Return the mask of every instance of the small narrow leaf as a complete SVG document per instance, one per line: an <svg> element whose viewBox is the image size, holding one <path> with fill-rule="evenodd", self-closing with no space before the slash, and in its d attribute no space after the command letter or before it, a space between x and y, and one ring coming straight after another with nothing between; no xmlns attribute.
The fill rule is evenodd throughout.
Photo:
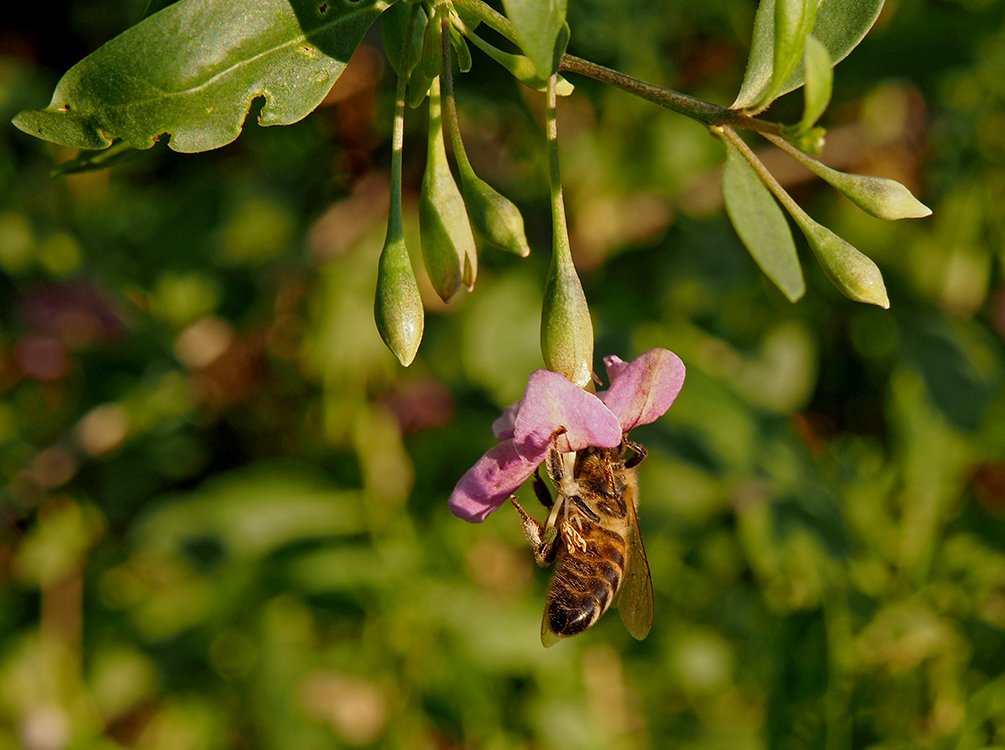
<svg viewBox="0 0 1005 750"><path fill-rule="evenodd" d="M525 56L508 53L499 49L472 33L466 33L467 38L476 46L508 71L512 76L525 85L537 91L546 91L548 84L547 77L539 76L529 58ZM574 86L559 75L557 87L557 96L568 96L573 92Z"/></svg>
<svg viewBox="0 0 1005 750"><path fill-rule="evenodd" d="M772 69L769 85L752 109L758 111L767 108L776 97L782 86L791 75L803 57L806 39L813 27L817 0L775 0L772 61Z"/></svg>
<svg viewBox="0 0 1005 750"><path fill-rule="evenodd" d="M461 72L469 72L472 66L472 57L466 41L457 29L452 24L449 28L450 40L452 46L458 62L458 66Z"/></svg>
<svg viewBox="0 0 1005 750"><path fill-rule="evenodd" d="M806 77L804 92L804 110L799 129L806 133L814 126L829 104L832 92L833 68L827 48L814 36L809 34L805 42L804 64Z"/></svg>
<svg viewBox="0 0 1005 750"><path fill-rule="evenodd" d="M432 81L440 75L442 68L443 51L442 44L442 29L440 21L441 16L434 12L426 24L423 36L420 59L411 73L408 84L407 103L412 108L416 108L422 104L428 94Z"/></svg>
<svg viewBox="0 0 1005 750"><path fill-rule="evenodd" d="M750 165L734 147L727 142L727 159L723 177L723 192L727 213L737 233L755 261L768 278L772 280L788 299L794 303L805 293L805 283L790 228L783 212Z"/></svg>
<svg viewBox="0 0 1005 750"><path fill-rule="evenodd" d="M258 121L262 126L291 124L301 119L318 106L343 71L351 55L377 16L391 4L388 0L328 0L323 3L283 0L246 0L238 3L215 0L179 0L120 34L70 69L57 84L51 103L45 110L21 112L13 123L26 133L72 148L105 149L117 139L134 148L150 148L164 133L170 135L170 148L180 152L199 152L224 146L238 137L254 98L265 98Z"/></svg>
<svg viewBox="0 0 1005 750"><path fill-rule="evenodd" d="M384 44L385 53L396 74L409 76L421 57L422 46L427 20L426 14L423 8L419 6L413 28L410 46L407 54L409 62L408 70L402 71L401 60L402 52L405 48L404 39L415 6L407 3L397 3L380 16L380 29Z"/></svg>
<svg viewBox="0 0 1005 750"><path fill-rule="evenodd" d="M503 0L503 5L507 16L515 26L517 39L523 52L532 62L537 75L546 80L555 70L555 54L556 42L566 20L567 0Z"/></svg>
<svg viewBox="0 0 1005 750"><path fill-rule="evenodd" d="M423 71L426 77L430 80L439 76L442 70L442 64L443 58L441 14L435 11L425 27L422 47L422 51L419 66Z"/></svg>
<svg viewBox="0 0 1005 750"><path fill-rule="evenodd" d="M883 6L884 0L820 0L811 32L827 49L833 66L844 59L861 41L874 23ZM731 108L749 110L762 101L772 82L773 65L775 0L761 0L755 19L750 53L741 89ZM801 86L805 80L804 66L800 62L778 90L774 92L773 99Z"/></svg>

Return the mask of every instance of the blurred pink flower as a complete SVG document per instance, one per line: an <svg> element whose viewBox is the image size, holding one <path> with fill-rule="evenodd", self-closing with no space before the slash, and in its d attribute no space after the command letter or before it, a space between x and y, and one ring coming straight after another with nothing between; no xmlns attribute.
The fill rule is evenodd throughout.
<svg viewBox="0 0 1005 750"><path fill-rule="evenodd" d="M561 452L579 451L589 446L607 448L619 446L628 431L639 425L653 422L668 410L683 386L686 369L678 356L665 349L654 349L627 363L612 355L603 359L611 384L609 389L594 395L578 387L561 375L547 370L537 370L530 376L523 400L505 410L492 426L499 443L492 448L465 473L457 484L448 502L451 512L466 521L481 522L530 477L547 456L553 442Z"/></svg>

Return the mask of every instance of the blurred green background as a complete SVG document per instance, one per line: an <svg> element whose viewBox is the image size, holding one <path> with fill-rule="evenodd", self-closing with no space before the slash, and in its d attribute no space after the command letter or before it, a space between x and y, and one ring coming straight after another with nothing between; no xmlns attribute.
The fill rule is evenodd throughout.
<svg viewBox="0 0 1005 750"><path fill-rule="evenodd" d="M647 641L634 643L612 613L586 634L544 651L537 635L548 573L537 570L510 508L475 527L451 517L444 502L458 477L493 441L489 424L540 364L537 327L550 239L540 97L517 86L481 55L457 87L463 127L475 169L524 208L534 252L529 259L484 255L476 290L443 307L428 293L427 333L415 365L403 371L377 339L371 296L386 209L392 77L373 34L320 110L291 128L248 127L238 142L213 153L181 156L160 145L110 170L50 178L53 165L76 156L3 126L0 141L0 749L342 748L828 748L1005 748L1005 53L1005 4L999 0L890 0L875 30L837 71L825 159L837 168L899 178L936 211L930 220L887 224L866 216L780 155L764 158L810 213L877 260L890 288L890 311L852 304L832 290L804 248L809 294L792 306L763 279L725 220L717 185L723 147L695 123L585 80L559 108L560 137L573 243L598 332L597 353L630 358L655 345L674 349L689 366L686 388L666 418L632 435L650 448L642 473L642 524L656 591L656 623ZM571 2L572 52L719 103L730 103L741 79L755 3L746 0ZM63 70L141 17L146 0L71 0L57 7L7 9L0 30L0 120L45 104ZM424 154L424 110L409 113L405 155L406 205L416 261L414 213ZM798 118L799 95L782 100L773 115Z"/></svg>

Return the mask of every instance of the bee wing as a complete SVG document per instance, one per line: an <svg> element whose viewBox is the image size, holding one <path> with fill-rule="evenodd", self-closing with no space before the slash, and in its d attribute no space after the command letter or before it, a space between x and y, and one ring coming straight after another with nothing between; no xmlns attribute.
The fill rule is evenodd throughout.
<svg viewBox="0 0 1005 750"><path fill-rule="evenodd" d="M654 613L654 595L649 564L642 541L638 523L637 513L633 502L628 502L629 528L626 567L624 579L618 595L617 604L621 618L630 635L639 640L645 639L651 629Z"/></svg>
<svg viewBox="0 0 1005 750"><path fill-rule="evenodd" d="M541 632L541 642L544 647L549 648L559 642L563 637L562 635L557 633L551 629L547 611L545 613L542 619Z"/></svg>

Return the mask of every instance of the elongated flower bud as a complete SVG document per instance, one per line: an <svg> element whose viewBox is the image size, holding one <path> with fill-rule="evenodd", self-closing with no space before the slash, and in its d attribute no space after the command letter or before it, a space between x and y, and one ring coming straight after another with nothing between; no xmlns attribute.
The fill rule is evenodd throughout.
<svg viewBox="0 0 1005 750"><path fill-rule="evenodd" d="M921 218L931 215L932 211L922 203L901 183L888 178L850 174L835 170L810 157L779 136L767 134L768 139L869 214L884 220L895 220L907 218Z"/></svg>
<svg viewBox="0 0 1005 750"><path fill-rule="evenodd" d="M801 221L796 219L827 276L843 294L853 300L876 305L885 309L889 308L889 301L880 270L873 261L859 251L846 241L826 228L812 221Z"/></svg>
<svg viewBox="0 0 1005 750"><path fill-rule="evenodd" d="M546 114L546 135L548 140L553 234L552 256L544 296L541 326L541 344L543 358L548 369L562 374L578 386L586 389L592 381L593 327L585 295L572 259L561 184L559 161L556 106L557 75L553 74L549 81Z"/></svg>
<svg viewBox="0 0 1005 750"><path fill-rule="evenodd" d="M463 283L469 291L473 288L477 271L477 258L474 240L463 198L455 182L448 163L443 138L438 77L430 87L430 118L427 162L420 195L419 214L422 251L427 271L436 293L445 301L449 300Z"/></svg>
<svg viewBox="0 0 1005 750"><path fill-rule="evenodd" d="M530 249L526 238L523 219L517 207L510 201L477 176L467 156L461 135L453 93L452 74L448 61L443 77L443 113L445 117L446 128L449 133L460 178L460 187L472 228L479 245L491 247L514 253L522 257L529 255ZM445 59L450 56L450 47L444 43Z"/></svg>
<svg viewBox="0 0 1005 750"><path fill-rule="evenodd" d="M719 132L748 162L765 185L788 212L799 227L829 279L843 294L853 300L876 305L885 309L889 308L889 301L881 273L875 263L842 238L816 222L796 203L734 131L723 127ZM791 154L796 150L782 139L769 135L769 139ZM802 154L808 161L815 161Z"/></svg>
<svg viewBox="0 0 1005 750"><path fill-rule="evenodd" d="M466 170L461 166L460 171L462 193L475 236L479 243L485 246L513 253L522 257L527 257L531 251L526 237L523 218L518 208L511 202L470 170ZM464 164L458 159L459 165Z"/></svg>
<svg viewBox="0 0 1005 750"><path fill-rule="evenodd" d="M402 159L404 135L404 118L407 72L411 64L409 51L414 52L414 36L422 10L416 6L411 11L401 37L401 51L396 91L392 135L390 202L386 238L379 258L374 308L375 322L382 340L404 367L413 361L422 337L424 324L423 306L404 237L401 195L402 189Z"/></svg>
<svg viewBox="0 0 1005 750"><path fill-rule="evenodd" d="M578 386L586 387L592 378L593 340L593 328L588 306L580 280L575 270L567 244L561 249L557 243L553 248L553 256L545 289L541 328L541 345L544 361L548 369L562 374Z"/></svg>
<svg viewBox="0 0 1005 750"><path fill-rule="evenodd" d="M847 174L824 167L818 172L819 176L868 213L880 219L893 220L908 218L921 218L931 215L932 210L916 199L907 187L896 181L888 178Z"/></svg>
<svg viewBox="0 0 1005 750"><path fill-rule="evenodd" d="M382 340L403 366L407 366L413 361L422 337L424 325L424 311L417 283L412 268L404 239L400 234L392 237L390 231L379 259L374 307L375 321Z"/></svg>

